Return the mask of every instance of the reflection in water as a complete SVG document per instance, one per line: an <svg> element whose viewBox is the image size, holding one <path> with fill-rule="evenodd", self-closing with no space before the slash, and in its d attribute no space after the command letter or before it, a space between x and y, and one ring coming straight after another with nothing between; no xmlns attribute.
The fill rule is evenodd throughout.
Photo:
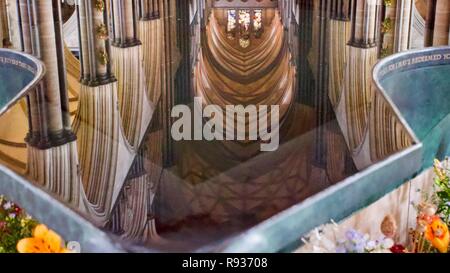
<svg viewBox="0 0 450 273"><path fill-rule="evenodd" d="M234 232L241 231L254 225L330 186L353 174L356 170L350 158L343 138L335 119L320 125L316 124L317 115L314 108L298 104L292 112L288 122L283 125L282 142L279 151L268 153L258 153L259 145L230 142L188 142L178 143L176 151L178 156L177 165L164 172L158 189L156 193L155 206L157 229L161 236L179 241L210 242ZM318 149L322 145L325 149Z"/></svg>
<svg viewBox="0 0 450 273"><path fill-rule="evenodd" d="M335 1L332 6L328 0L297 1L294 9L284 1L257 1L269 7L279 4L280 10L265 8L252 9L245 4L239 8L203 9L194 5L199 1L167 0L153 1L136 14L119 12L113 1L108 1L101 18L95 15L96 2L76 1L87 14L74 13L64 27L65 35L81 37L81 59L77 59L62 42L63 38L57 23L55 29L43 28L38 34L52 39L40 39L42 47L58 45L57 52L42 60L55 75L44 78L55 82L42 86L28 104L18 104L0 119L0 125L16 127L12 132L4 130L0 136L1 151L14 158L0 157L0 161L14 169L81 212L87 219L127 240L155 247L162 246L177 250L191 249L219 243L328 188L360 170L412 145L414 140L384 96L373 88L370 73L379 53L379 24L375 21L382 5L359 5L359 1ZM280 107L281 141L278 151L267 153L260 152L261 143L249 141L186 141L175 143L170 136L172 107L177 104L189 104L198 96L208 105L276 105ZM338 210L348 213L359 209L367 194L363 193L343 207L317 212L317 219L302 222L297 218L296 228L307 230L339 214ZM37 26L45 26L49 18L58 18L57 10L46 1L29 3L43 8L26 8L38 21ZM105 41L108 15L113 18L113 48ZM95 17L104 21L100 29L89 28L89 20ZM104 50L96 54L85 44L101 44ZM28 31L18 31L24 41L32 41ZM26 133L32 133L36 141L24 143ZM27 127L27 107L34 110ZM357 187L362 192L361 182L369 182L358 176ZM352 189L329 196L354 194ZM232 1L215 1L229 8ZM129 11L133 9L132 1L125 1ZM247 121L247 128L255 124L255 120ZM371 182L371 190L381 185ZM354 20L350 21L350 11L354 11ZM137 25L129 24L136 18ZM28 23L16 26L26 28ZM384 188L375 191L384 194ZM48 17L40 13L56 15Z"/></svg>
<svg viewBox="0 0 450 273"><path fill-rule="evenodd" d="M280 132L280 148L275 152L259 153L260 143L224 141L187 141L176 143L174 164L163 168L157 150L162 140L162 133L156 121L148 134L144 149L135 163L131 176L120 198L110 228L128 239L151 244L156 242L184 249L199 247L219 241L255 225L356 173L356 169L348 150L328 98L327 69L326 36L322 36L320 40L312 35L312 10L303 10L302 22L292 34L303 39L298 46L300 52L291 52L297 60L298 78L295 99L291 101L284 116ZM216 20L223 26L223 37L229 37L229 30L234 29L228 22L233 13L215 10ZM238 97L228 96L221 90L216 90L218 95L207 97L215 91L202 89L210 103L219 104L221 95L231 101L238 101ZM230 90L242 88L242 84L227 80ZM318 19L313 26L327 32L327 26ZM263 20L265 32L270 34L271 20ZM274 16L270 11L264 10L263 14ZM272 102L263 95L261 101ZM232 40L224 39L237 49ZM237 72L229 68L228 73ZM221 85L215 78L216 84Z"/></svg>
<svg viewBox="0 0 450 273"><path fill-rule="evenodd" d="M69 186L65 200L106 225L106 229L127 240L152 246L164 246L178 250L197 248L217 243L260 223L357 172L329 100L328 79L328 24L323 18L309 7L303 7L300 23L293 21L288 32L277 9L214 9L208 25L200 35L200 26L189 26L199 32L189 37L179 28L176 36L166 36L164 42L150 44L162 31L170 31L176 17L166 15L163 20L143 21L139 23L143 42L145 67L138 68L138 75L149 74L147 94L140 93L140 87L133 90L156 103L156 111L141 145L128 139L133 135L126 134L131 156L124 157L120 148L119 127L136 134L132 116L123 115L132 103L126 103L122 96L118 103L113 96L103 98L111 105L121 105L120 113L113 107L114 113L103 115L107 120L93 125L78 117L74 130L80 133L77 144L79 148L86 144L81 153L76 154L75 141L65 155L80 156L79 165L73 164L75 183L84 182L77 189L71 181L54 181L41 184L54 191L61 190L61 185ZM173 103L192 102L191 83L194 95L210 105L280 105L280 148L274 152L260 152L261 143L253 141L186 141L173 143L168 134L169 114ZM85 88L79 97L80 85L75 80L80 63L68 52L68 89L77 91L68 100L82 110L73 112L88 115L88 103L82 103L96 91ZM80 125L88 131L102 124L116 124L114 132L94 130L101 144L91 143L85 132L77 129ZM164 47L172 42L176 44L181 56ZM196 49L189 47L189 42L201 47L195 59L190 56ZM125 82L131 86L140 86L139 76ZM117 71L120 85L125 84L123 78L131 75ZM122 61L119 48L113 48L114 57ZM117 155L108 151L102 145L117 148ZM122 183L129 165L133 165L122 188ZM38 170L44 169L25 161L24 168L31 166ZM111 84L109 91L98 94L115 94ZM96 149L106 154L92 153ZM61 159L61 154L55 154L55 159ZM135 161L128 160L137 153ZM128 66L135 68L133 61ZM19 146L25 151L28 146Z"/></svg>

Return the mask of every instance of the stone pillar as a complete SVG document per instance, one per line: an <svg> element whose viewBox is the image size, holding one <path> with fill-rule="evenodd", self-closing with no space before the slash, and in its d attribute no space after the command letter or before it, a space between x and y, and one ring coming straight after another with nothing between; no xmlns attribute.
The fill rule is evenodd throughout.
<svg viewBox="0 0 450 273"><path fill-rule="evenodd" d="M108 28L108 18L105 0L80 0L77 6L77 10L79 18L80 34L80 47L82 83L89 86L97 86L106 84L115 81L113 74L112 76L110 57L110 46Z"/></svg>
<svg viewBox="0 0 450 273"><path fill-rule="evenodd" d="M144 63L143 63L149 89L149 97L157 106L160 110L159 112L162 116L161 128L164 132L164 141L163 148L164 166L170 166L173 164L173 142L171 136L171 131L172 119L170 113L176 101L176 94L175 75L180 59L179 47L177 49L177 23L174 19L177 15L177 0L139 0L140 5L139 36L143 44ZM147 7L150 2L154 12Z"/></svg>
<svg viewBox="0 0 450 273"><path fill-rule="evenodd" d="M7 8L8 23L9 31L9 40L10 44L9 47L13 49L19 50L21 49L20 44L20 39L21 35L19 23L18 12L18 7L19 1L15 0L5 0Z"/></svg>
<svg viewBox="0 0 450 273"><path fill-rule="evenodd" d="M302 22L299 26L298 34L299 33L298 65L297 70L303 72L298 74L298 88L297 99L299 103L309 105L314 105L314 85L315 77L309 63L310 53L313 47L313 37L314 33L313 26L314 19L313 2L308 0L299 0L299 17L302 18Z"/></svg>
<svg viewBox="0 0 450 273"><path fill-rule="evenodd" d="M117 47L111 48L109 26L110 26L108 10L113 12L114 5L120 1L109 2L109 8L104 0L79 0L77 7L79 27L82 72L79 109L73 126L78 138L78 153L80 158L81 176L87 199L90 203L89 214L100 224L106 224L119 195L136 154L136 148L139 144L141 134L145 127L141 125L144 119L151 117L151 112L142 111L142 105L134 102L127 107L143 117L124 121L119 94L131 94L132 99L141 90L143 79L139 73L140 56L138 51L127 51L139 47ZM118 37L118 42L125 41L122 45L126 45L129 37L133 35L131 27L127 27L127 22L135 18L127 19L124 13L124 25L117 24L121 28L126 30ZM129 82L119 74L116 81L114 70L130 75ZM129 63L136 64L136 69L130 68ZM144 104L144 100L138 97L137 101ZM132 136L126 132L130 132L134 135L128 139L127 136ZM122 62L112 64L112 60ZM124 5L130 1L123 1ZM124 123L131 126L125 127ZM118 52L113 53L117 48Z"/></svg>
<svg viewBox="0 0 450 273"><path fill-rule="evenodd" d="M434 46L440 46L449 44L449 36L450 14L450 3L446 0L428 0L427 7L426 29L425 32L425 41L424 43L425 47Z"/></svg>
<svg viewBox="0 0 450 273"><path fill-rule="evenodd" d="M330 6L330 17L332 20L336 20L349 22L351 18L350 19L351 13L351 0L332 0Z"/></svg>
<svg viewBox="0 0 450 273"><path fill-rule="evenodd" d="M397 7L401 0L393 0L389 5L385 5L385 11L383 27L382 42L382 49L383 51L382 55L385 56L393 54L395 51L396 28L397 22Z"/></svg>
<svg viewBox="0 0 450 273"><path fill-rule="evenodd" d="M435 22L436 12L436 8L437 0L428 0L427 5L427 10L426 25L425 30L424 47L428 47L433 45L434 35Z"/></svg>
<svg viewBox="0 0 450 273"><path fill-rule="evenodd" d="M364 48L369 48L377 45L378 40L379 42L380 26L379 21L381 13L381 0L371 0L355 1L352 2L352 30L350 42L350 45L357 47Z"/></svg>
<svg viewBox="0 0 450 273"><path fill-rule="evenodd" d="M330 72L329 77L329 96L332 106L336 107L341 97L342 88L342 84L344 77L344 71L348 53L347 44L350 38L351 24L351 0L331 0L330 17L329 23L330 27L329 33L330 39L328 47Z"/></svg>
<svg viewBox="0 0 450 273"><path fill-rule="evenodd" d="M5 0L0 0L0 48L3 47L9 47L10 43L9 30L9 19L7 9L7 1Z"/></svg>
<svg viewBox="0 0 450 273"><path fill-rule="evenodd" d="M337 115L337 119L344 131L344 135L348 144L350 151L355 155L359 154L365 139L368 126L368 120L372 97L372 80L370 76L374 65L378 59L379 51L381 19L382 9L381 0L352 0L352 24L350 38L348 45L348 57L347 57L342 95L342 98L335 109Z"/></svg>
<svg viewBox="0 0 450 273"><path fill-rule="evenodd" d="M397 0L396 13L397 21L396 19L395 33L394 52L399 52L404 51L409 49L410 34L411 24L411 19L413 4L414 6L413 0Z"/></svg>
<svg viewBox="0 0 450 273"><path fill-rule="evenodd" d="M46 74L40 87L36 90L35 94L30 95L29 101L30 115L30 132L27 138L28 143L32 146L42 149L47 149L65 144L74 141L75 137L71 130L68 96L66 86L64 54L63 55L60 5L59 1L46 0L40 1L33 1L19 0L19 9L21 24L21 40L22 50L27 53L35 55L45 63L46 69Z"/></svg>
<svg viewBox="0 0 450 273"><path fill-rule="evenodd" d="M136 21L138 18L138 7L135 6L136 2L128 0L110 0L110 7L112 15L111 17L113 21L112 24L113 41L113 45L119 47L130 47L141 44L137 37L137 28Z"/></svg>
<svg viewBox="0 0 450 273"><path fill-rule="evenodd" d="M144 61L141 43L137 36L138 11L134 1L124 0L110 0L110 7L112 22L112 28L113 41L111 53L111 58L113 62L113 71L118 80L118 93L119 103L124 133L130 145L137 148L144 135L153 113L153 108L147 95L147 88L143 64Z"/></svg>
<svg viewBox="0 0 450 273"><path fill-rule="evenodd" d="M160 1L158 0L138 0L138 4L139 4L138 8L139 14L139 19L144 21L149 20L155 19L160 17Z"/></svg>
<svg viewBox="0 0 450 273"><path fill-rule="evenodd" d="M433 46L441 46L449 44L449 35L450 13L450 2L447 0L437 0L436 5L433 40Z"/></svg>
<svg viewBox="0 0 450 273"><path fill-rule="evenodd" d="M18 0L17 12L19 20L20 43L20 49L25 52L34 55L42 60L46 67L46 74L40 85L28 97L29 132L26 139L28 146L28 160L27 173L30 179L40 184L50 191L56 194L63 200L74 206L81 206L82 191L78 173L78 159L76 137L71 128L65 73L66 69L63 48L62 20L59 0Z"/></svg>

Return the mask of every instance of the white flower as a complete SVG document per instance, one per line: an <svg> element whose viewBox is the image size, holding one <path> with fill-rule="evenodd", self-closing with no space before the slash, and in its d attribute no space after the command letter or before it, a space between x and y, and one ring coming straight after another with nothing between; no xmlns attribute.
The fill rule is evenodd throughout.
<svg viewBox="0 0 450 273"><path fill-rule="evenodd" d="M13 204L12 203L8 201L8 202L5 203L3 207L5 210L8 210L12 208Z"/></svg>
<svg viewBox="0 0 450 273"><path fill-rule="evenodd" d="M384 239L382 243L382 247L385 249L389 249L393 247L394 245L394 241L392 239L388 238L387 238L385 239Z"/></svg>
<svg viewBox="0 0 450 273"><path fill-rule="evenodd" d="M366 248L370 251L375 250L373 249L377 248L377 243L374 241L370 241L366 244Z"/></svg>

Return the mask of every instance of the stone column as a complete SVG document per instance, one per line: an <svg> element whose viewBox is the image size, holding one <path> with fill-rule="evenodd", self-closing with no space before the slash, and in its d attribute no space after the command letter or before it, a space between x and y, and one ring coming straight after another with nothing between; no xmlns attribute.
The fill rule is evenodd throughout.
<svg viewBox="0 0 450 273"><path fill-rule="evenodd" d="M348 53L347 44L349 42L351 30L351 0L332 0L330 8L330 18L329 22L330 28L329 32L330 40L328 47L329 53L329 63L330 67L329 84L329 97L333 107L336 107L341 97L342 88L342 84L344 77L344 71Z"/></svg>
<svg viewBox="0 0 450 273"><path fill-rule="evenodd" d="M136 21L138 18L138 7L135 6L136 2L128 0L110 0L110 7L112 15L111 17L113 21L112 23L113 29L112 31L113 35L113 45L119 47L129 47L134 46L140 44L140 42L137 38L137 30Z"/></svg>
<svg viewBox="0 0 450 273"><path fill-rule="evenodd" d="M330 16L332 20L337 20L349 22L351 18L350 19L351 13L351 0L333 0L331 1L330 10Z"/></svg>
<svg viewBox="0 0 450 273"><path fill-rule="evenodd" d="M112 50L109 35L115 35L114 31L110 32L108 27L110 26L109 18L115 19L114 5L118 3L126 4L131 1L119 1L109 2L109 9L105 0L79 0L77 7L79 26L82 73L79 110L73 126L78 138L78 150L80 158L81 174L83 184L89 204L89 214L100 224L105 224L108 220L112 209L119 195L136 154L136 149L145 126L141 126L145 118L151 118L151 111L145 112L142 106L137 101L143 104L146 100L134 100L125 108L121 107L119 94L130 94L133 99L140 92L143 80L139 73L140 56L134 49L139 47L116 47ZM125 46L134 34L129 22L135 19L132 17L127 19L125 13L122 21L118 25L122 31L116 41ZM136 118L124 119L123 113L129 110L133 110L131 117L135 117L134 113L141 115ZM127 138L129 132L134 134L132 138ZM119 70L121 74L117 74L118 81L114 72ZM113 12L111 18L108 14L108 10ZM137 64L130 68L129 63ZM129 75L129 79L122 76ZM124 12L119 8L118 12Z"/></svg>
<svg viewBox="0 0 450 273"><path fill-rule="evenodd" d="M433 46L440 46L449 44L449 35L450 13L450 2L447 0L437 0L436 5L433 40Z"/></svg>
<svg viewBox="0 0 450 273"><path fill-rule="evenodd" d="M21 50L20 42L21 36L19 23L18 12L19 1L15 0L3 0L6 2L7 10L8 21L9 33L9 40L10 44L7 46L10 48L18 50Z"/></svg>
<svg viewBox="0 0 450 273"><path fill-rule="evenodd" d="M42 1L33 1L19 0L19 9L21 24L21 43L23 51L36 56L42 60L46 66L46 73L41 86L29 99L31 119L30 132L27 138L29 144L42 149L47 149L65 144L74 141L75 137L71 130L71 125L68 106L69 105L66 85L64 56L63 52L62 43L63 37L61 27L61 22L60 5L59 1L46 0Z"/></svg>
<svg viewBox="0 0 450 273"><path fill-rule="evenodd" d="M382 45L383 55L385 56L393 54L395 50L396 29L397 21L397 4L401 2L401 0L393 0L389 5L385 5L384 25L383 29L382 40Z"/></svg>
<svg viewBox="0 0 450 273"><path fill-rule="evenodd" d="M159 0L138 0L138 4L139 4L138 8L139 12L139 16L140 20L150 20L154 19L159 18L160 14L160 4Z"/></svg>
<svg viewBox="0 0 450 273"><path fill-rule="evenodd" d="M440 46L449 44L449 36L450 14L450 3L445 0L428 0L427 7L426 29L425 32L425 41L424 43L425 47L434 46Z"/></svg>
<svg viewBox="0 0 450 273"><path fill-rule="evenodd" d="M360 154L365 139L368 126L368 120L372 97L372 80L370 76L374 65L378 59L380 38L381 16L382 11L381 0L352 0L352 24L350 38L348 45L348 57L347 57L342 95L342 98L335 109L341 128L344 128L344 134L350 150L355 155Z"/></svg>
<svg viewBox="0 0 450 273"><path fill-rule="evenodd" d="M0 48L3 47L8 47L10 43L9 30L9 20L7 10L7 1L5 0L0 0Z"/></svg>
<svg viewBox="0 0 450 273"><path fill-rule="evenodd" d="M413 4L414 6L413 0L397 0L396 15L397 18L395 28L395 33L394 52L399 52L404 51L409 49L410 34L411 24L411 19Z"/></svg>
<svg viewBox="0 0 450 273"><path fill-rule="evenodd" d="M65 73L65 62L62 45L63 37L61 27L62 23L59 0L18 0L18 7L19 28L20 36L20 49L41 59L46 67L46 75L38 88L28 96L29 132L26 139L28 146L28 164L27 169L29 178L38 183L72 205L79 206L81 198L81 186L78 174L78 158L75 134L71 131L71 123L69 115Z"/></svg>
<svg viewBox="0 0 450 273"><path fill-rule="evenodd" d="M91 86L97 86L106 84L115 81L113 74L112 76L110 57L110 46L108 28L108 18L105 0L80 0L77 6L77 11L79 16L80 36L81 65L82 83Z"/></svg>
<svg viewBox="0 0 450 273"><path fill-rule="evenodd" d="M427 10L426 25L425 30L424 47L428 47L433 45L434 35L435 22L436 12L436 8L437 0L428 0L427 5Z"/></svg>
<svg viewBox="0 0 450 273"><path fill-rule="evenodd" d="M355 47L365 48L369 48L377 45L379 38L380 25L379 22L381 10L381 0L368 0L358 1L354 0L352 7L352 31L351 35L350 44Z"/></svg>
<svg viewBox="0 0 450 273"><path fill-rule="evenodd" d="M111 58L113 62L113 71L118 80L118 87L119 103L124 133L128 141L131 146L137 148L144 135L151 118L153 112L153 108L147 95L147 88L143 65L143 55L141 43L137 36L138 7L134 4L138 2L127 0L110 0L110 7L112 22L112 42Z"/></svg>

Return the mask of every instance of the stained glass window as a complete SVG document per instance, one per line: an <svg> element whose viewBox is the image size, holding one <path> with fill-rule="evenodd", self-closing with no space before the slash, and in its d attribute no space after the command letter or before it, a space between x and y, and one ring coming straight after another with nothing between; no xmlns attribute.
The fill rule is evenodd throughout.
<svg viewBox="0 0 450 273"><path fill-rule="evenodd" d="M245 9L239 10L229 9L231 10L227 10L227 26L226 28L227 36L230 40L234 40L236 36L241 48L248 48L251 44L251 37L259 38L263 30L263 11L260 9L253 10L249 10Z"/></svg>
<svg viewBox="0 0 450 273"><path fill-rule="evenodd" d="M261 30L262 28L262 10L255 10L254 13L253 27L255 32L257 32Z"/></svg>
<svg viewBox="0 0 450 273"><path fill-rule="evenodd" d="M249 31L250 26L251 22L250 11L248 10L239 10L239 22L241 29L241 30L248 31Z"/></svg>
<svg viewBox="0 0 450 273"><path fill-rule="evenodd" d="M227 28L227 32L231 32L235 30L236 26L236 11L234 10L228 10L228 14L227 15L228 19Z"/></svg>

